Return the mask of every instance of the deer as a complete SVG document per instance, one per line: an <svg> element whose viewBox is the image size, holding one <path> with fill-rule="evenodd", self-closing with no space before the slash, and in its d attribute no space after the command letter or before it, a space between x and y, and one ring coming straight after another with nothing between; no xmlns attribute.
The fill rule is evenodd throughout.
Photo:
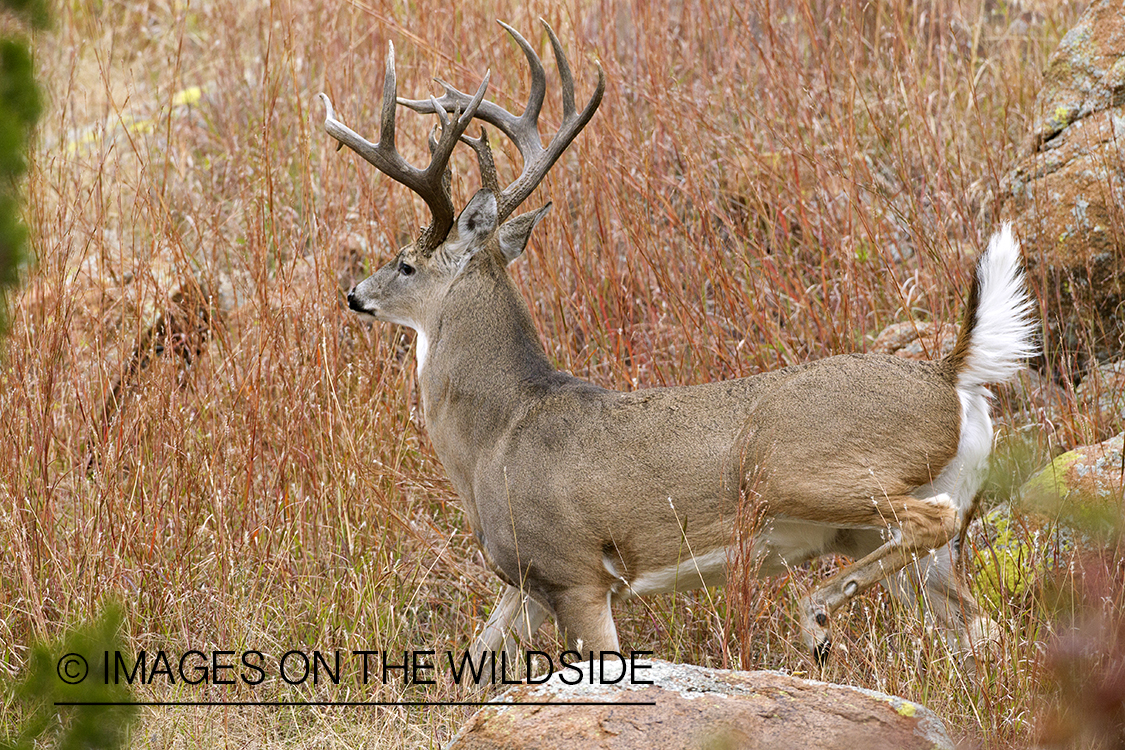
<svg viewBox="0 0 1125 750"><path fill-rule="evenodd" d="M1019 245L1005 224L979 256L954 349L942 358L923 362L874 353L847 353L745 377L702 384L617 391L595 385L558 369L546 355L528 308L506 268L520 257L551 204L513 216L596 113L607 79L599 62L595 90L579 111L570 64L553 29L542 21L556 60L563 108L562 122L544 147L538 121L546 92L545 67L535 49L517 30L501 22L530 66L530 95L519 117L485 98L490 72L472 95L436 79L444 94L417 100L397 98L393 43L388 44L378 143L369 142L338 119L328 95L321 93L326 134L423 198L433 219L411 243L347 293L347 305L358 314L414 330L417 376L425 427L487 563L504 583L503 593L473 645L477 653L515 652L552 615L567 649L584 654L620 651L613 606L636 597L724 584L731 564L735 536L751 502L758 520L747 532L756 575L774 575L827 554L854 560L798 601L796 619L803 644L819 664L829 657L833 614L859 594L883 581L894 596L913 606L920 594L931 616L967 649L993 636L995 625L976 602L956 569L957 545L985 476L993 440L989 385L1010 381L1037 347ZM438 118L428 140L431 162L423 169L409 164L396 150L396 107L400 106ZM456 216L451 196L450 156L459 143L474 150L482 185ZM523 163L517 178L501 188L484 124L492 126L514 143ZM482 121L479 137L465 134L474 119Z"/></svg>

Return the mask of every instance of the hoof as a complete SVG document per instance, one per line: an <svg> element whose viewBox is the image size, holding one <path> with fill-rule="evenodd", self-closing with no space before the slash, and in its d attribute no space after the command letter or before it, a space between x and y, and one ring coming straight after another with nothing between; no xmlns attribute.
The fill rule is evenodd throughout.
<svg viewBox="0 0 1125 750"><path fill-rule="evenodd" d="M830 620L827 610L819 603L815 603L806 599L800 603L800 622L802 639L806 648L811 652L819 665L823 665L826 661L831 639Z"/></svg>
<svg viewBox="0 0 1125 750"><path fill-rule="evenodd" d="M819 667L823 667L827 664L831 647L831 639L827 638L815 646L812 650L813 657Z"/></svg>

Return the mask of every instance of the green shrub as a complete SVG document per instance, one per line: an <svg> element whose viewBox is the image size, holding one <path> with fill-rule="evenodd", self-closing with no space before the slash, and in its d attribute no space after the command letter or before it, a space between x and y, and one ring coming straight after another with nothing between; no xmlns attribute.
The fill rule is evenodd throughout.
<svg viewBox="0 0 1125 750"><path fill-rule="evenodd" d="M42 107L39 90L35 80L32 56L26 38L0 37L0 300L6 288L14 285L18 278L18 269L24 258L27 232L20 214L20 181L27 169L26 154L31 131L39 117ZM16 15L32 28L44 28L49 20L44 0L0 0L0 9ZM0 330L5 325L4 307L0 305Z"/></svg>

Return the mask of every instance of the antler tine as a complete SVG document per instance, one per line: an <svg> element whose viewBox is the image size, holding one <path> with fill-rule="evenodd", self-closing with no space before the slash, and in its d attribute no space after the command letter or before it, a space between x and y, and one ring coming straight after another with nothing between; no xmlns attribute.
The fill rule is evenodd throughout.
<svg viewBox="0 0 1125 750"><path fill-rule="evenodd" d="M595 62L598 72L598 83L595 91L581 112L576 110L573 76L561 44L549 24L541 19L550 39L559 72L563 98L563 123L544 149L538 127L538 119L546 93L546 77L541 59L524 37L506 23L499 22L525 54L531 71L531 89L524 112L518 117L493 102L482 102L476 112L476 118L496 127L516 145L523 161L522 173L498 195L498 217L502 222L531 194L564 151L590 120L600 104L605 89L605 75L601 65ZM434 113L440 108L463 106L470 100L467 94L440 80L445 93L440 99L416 100L399 99L398 103L421 113ZM482 175L485 169L480 139L461 138L474 147L482 164ZM489 150L488 163L491 169L491 154Z"/></svg>
<svg viewBox="0 0 1125 750"><path fill-rule="evenodd" d="M544 67L540 58L525 38L511 26L502 21L497 22L510 34L524 53L530 68L531 78L531 89L529 93L528 102L523 113L513 125L513 129L520 138L517 142L525 162L529 156L533 157L543 150L537 123L546 93L546 76Z"/></svg>
<svg viewBox="0 0 1125 750"><path fill-rule="evenodd" d="M485 131L482 126L480 137L472 138L466 135L462 135L461 140L472 147L476 153L481 172L482 188L491 191L496 195L501 194L491 148Z"/></svg>
<svg viewBox="0 0 1125 750"><path fill-rule="evenodd" d="M498 212L501 217L506 217L531 194L576 136L586 126L600 104L605 89L605 75L601 65L595 62L598 72L598 85L581 113L576 113L574 102L574 87L570 67L560 42L550 26L544 19L540 19L551 41L563 90L564 115L562 123L544 150L541 146L536 120L527 121L526 125L539 152L530 162L527 153L520 145L521 154L524 158L524 167L519 177L504 190L498 202ZM538 57L525 42L509 28L528 55ZM533 78L532 98L536 95Z"/></svg>
<svg viewBox="0 0 1125 750"><path fill-rule="evenodd" d="M475 95L455 105L453 119L436 100L432 104L439 118L441 134L436 140L432 131L428 138L432 161L425 169L419 169L408 163L398 152L395 145L395 115L398 102L393 43L389 43L384 81L379 143L372 143L338 120L330 100L323 92L319 96L326 108L325 131L343 146L347 146L392 179L406 186L423 198L431 212L433 222L422 230L419 240L419 250L428 255L444 240L453 224L454 212L450 192L449 160L456 144L475 115L487 89L490 73L486 74Z"/></svg>
<svg viewBox="0 0 1125 750"><path fill-rule="evenodd" d="M574 84L571 70L560 41L549 24L545 20L541 19L549 37L558 68L563 95L564 121L571 118L575 115Z"/></svg>

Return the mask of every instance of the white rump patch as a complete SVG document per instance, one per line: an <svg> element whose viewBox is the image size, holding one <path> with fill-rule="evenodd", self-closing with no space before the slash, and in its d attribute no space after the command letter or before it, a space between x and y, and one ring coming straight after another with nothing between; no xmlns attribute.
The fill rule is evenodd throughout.
<svg viewBox="0 0 1125 750"><path fill-rule="evenodd" d="M1031 316L1034 305L1028 294L1020 259L1020 249L1012 234L1010 224L1004 224L1001 230L992 237L987 250L978 263L977 272L980 285L980 294L968 354L958 374L956 387L961 404L961 431L957 454L930 485L920 488L914 494L921 499L948 492L963 519L983 481L992 447L993 435L989 401L990 394L984 385L1008 381L1021 369L1026 359L1036 353L1035 321Z"/></svg>

